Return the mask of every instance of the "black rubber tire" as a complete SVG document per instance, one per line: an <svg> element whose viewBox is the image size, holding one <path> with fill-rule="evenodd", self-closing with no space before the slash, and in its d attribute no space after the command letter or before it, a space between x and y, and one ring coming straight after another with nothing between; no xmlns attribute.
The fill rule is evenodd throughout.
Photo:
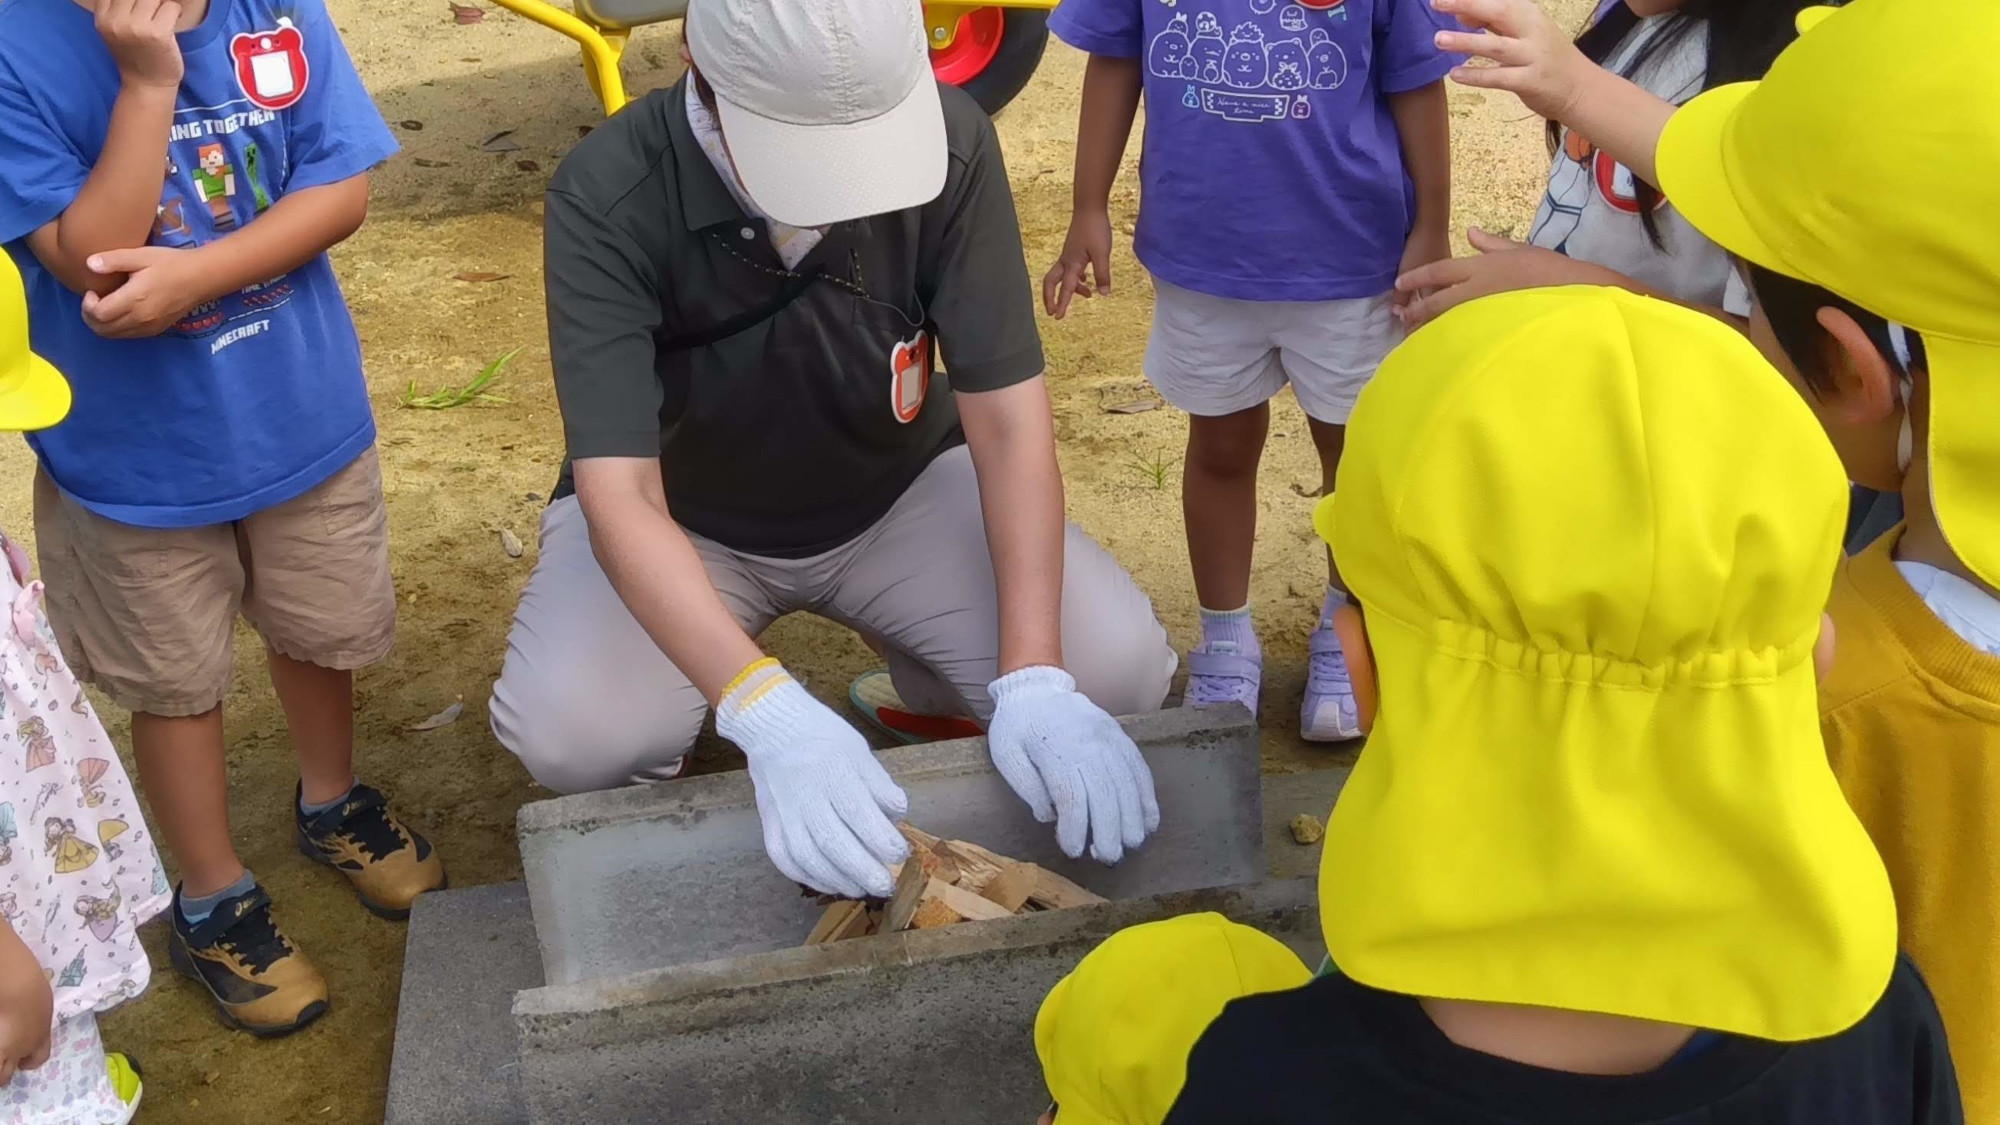
<svg viewBox="0 0 2000 1125"><path fill-rule="evenodd" d="M996 114L1017 96L1033 76L1045 51L1049 35L1046 9L1009 7L1005 11L1005 22L1002 40L997 53L984 70L961 86L990 116Z"/></svg>

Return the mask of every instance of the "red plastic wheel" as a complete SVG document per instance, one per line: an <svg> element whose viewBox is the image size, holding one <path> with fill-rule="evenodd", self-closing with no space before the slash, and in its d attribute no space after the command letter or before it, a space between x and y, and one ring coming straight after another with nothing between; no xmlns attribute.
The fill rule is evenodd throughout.
<svg viewBox="0 0 2000 1125"><path fill-rule="evenodd" d="M951 85L962 86L984 72L999 53L1005 30L1005 11L999 7L982 7L968 13L960 19L955 37L949 47L930 51L933 70L939 80Z"/></svg>

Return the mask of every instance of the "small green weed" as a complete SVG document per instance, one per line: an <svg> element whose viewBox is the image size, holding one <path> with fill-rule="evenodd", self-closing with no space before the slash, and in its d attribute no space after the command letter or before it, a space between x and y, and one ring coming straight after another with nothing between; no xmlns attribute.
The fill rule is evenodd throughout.
<svg viewBox="0 0 2000 1125"><path fill-rule="evenodd" d="M1156 491L1164 491L1173 464L1155 453L1151 458L1140 454L1135 451L1130 454L1126 464Z"/></svg>
<svg viewBox="0 0 2000 1125"><path fill-rule="evenodd" d="M508 403L508 398L488 392L487 388L495 382L505 367L522 349L517 347L500 356L483 368L473 380L461 387L447 386L429 394L420 394L417 382L411 379L401 400L401 405L407 408L441 410L457 407L475 401L499 404Z"/></svg>

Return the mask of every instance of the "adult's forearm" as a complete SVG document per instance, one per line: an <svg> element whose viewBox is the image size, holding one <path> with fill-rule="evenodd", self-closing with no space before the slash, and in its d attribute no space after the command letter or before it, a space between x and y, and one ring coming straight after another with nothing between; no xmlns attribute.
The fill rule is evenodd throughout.
<svg viewBox="0 0 2000 1125"><path fill-rule="evenodd" d="M76 196L55 225L53 241L35 251L64 283L78 290L93 289L102 294L114 289L122 278L94 276L85 264L91 253L146 245L162 196L176 93L173 89L129 85L122 88L115 101L100 158Z"/></svg>
<svg viewBox="0 0 2000 1125"><path fill-rule="evenodd" d="M342 181L287 194L271 206L268 211L240 229L192 251L202 258L203 300L211 299L281 276L309 262L357 231L366 217L369 187L366 174Z"/></svg>
<svg viewBox="0 0 2000 1125"><path fill-rule="evenodd" d="M691 542L665 509L643 498L622 498L584 505L593 551L616 592L653 641L713 706L740 671L763 656L760 650L724 606Z"/></svg>
<svg viewBox="0 0 2000 1125"><path fill-rule="evenodd" d="M999 670L1002 675L1033 665L1062 666L1061 617L1065 526L1063 485L1055 451L1053 425L1045 385L1041 379L987 394L961 396L961 417L978 479L983 518L996 580L1000 627Z"/></svg>
<svg viewBox="0 0 2000 1125"><path fill-rule="evenodd" d="M1449 227L1451 202L1451 158L1448 102L1443 80L1425 86L1389 96L1388 103L1399 134L1402 156L1416 190L1415 228L1443 231Z"/></svg>
<svg viewBox="0 0 2000 1125"><path fill-rule="evenodd" d="M1073 207L1078 211L1105 210L1127 145L1141 95L1143 76L1141 60L1092 55L1088 59L1082 93L1073 187Z"/></svg>

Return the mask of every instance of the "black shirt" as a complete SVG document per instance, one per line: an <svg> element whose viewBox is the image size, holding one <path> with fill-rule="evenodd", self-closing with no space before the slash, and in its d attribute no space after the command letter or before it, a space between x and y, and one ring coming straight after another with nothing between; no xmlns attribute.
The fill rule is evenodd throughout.
<svg viewBox="0 0 2000 1125"><path fill-rule="evenodd" d="M1883 998L1862 1022L1839 1036L1795 1045L1730 1036L1649 1074L1626 1077L1574 1075L1527 1066L1457 1046L1444 1036L1411 997L1380 992L1339 976L1324 977L1299 990L1237 999L1205 1032L1190 1055L1186 1081L1165 1125L1298 1125L1302 1122L1431 1125L1952 1125L1963 1121L1955 1078L1935 1004L1913 965L1901 959Z"/></svg>
<svg viewBox="0 0 2000 1125"><path fill-rule="evenodd" d="M1040 375L1043 359L1010 186L991 121L963 91L941 85L949 158L944 191L926 206L835 226L792 271L776 256L763 220L747 218L695 138L687 118L684 82L637 101L588 135L558 169L546 197L545 272L552 360L570 458L660 456L671 512L685 528L739 550L774 557L804 557L840 545L874 524L939 453L963 441L950 390L990 391ZM933 336L950 370L925 380L907 363L920 330ZM795 291L797 298L758 322L712 340L716 330ZM556 495L572 491L568 460Z"/></svg>

